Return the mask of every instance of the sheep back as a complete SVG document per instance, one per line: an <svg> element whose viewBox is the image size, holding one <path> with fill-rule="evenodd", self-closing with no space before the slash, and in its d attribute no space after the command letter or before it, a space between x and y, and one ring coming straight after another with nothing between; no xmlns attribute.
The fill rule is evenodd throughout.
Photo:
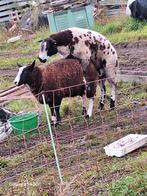
<svg viewBox="0 0 147 196"><path fill-rule="evenodd" d="M85 86L83 80L83 73L80 62L78 60L74 59L63 59L58 61L47 65L48 66L39 66L42 76L42 87L43 85L42 91L46 91L45 95L46 99L48 102L52 100L52 99L56 99L64 97L73 97L78 95L81 96L84 94ZM40 102L42 102L41 99Z"/></svg>
<svg viewBox="0 0 147 196"><path fill-rule="evenodd" d="M42 80L41 85L42 85L41 92L43 91L45 95L46 102L49 103L54 104L51 102L55 102L55 104L59 104L62 99L62 98L67 97L82 96L85 92L85 87L84 78L88 84L87 94L86 94L88 98L93 97L95 96L96 90L97 82L96 84L97 74L96 70L92 62L87 68L84 73L83 77L83 72L82 67L79 60L75 59L63 59L52 63L45 66L43 65L38 67L40 71ZM38 102L43 103L41 93L39 97L36 98L40 101Z"/></svg>

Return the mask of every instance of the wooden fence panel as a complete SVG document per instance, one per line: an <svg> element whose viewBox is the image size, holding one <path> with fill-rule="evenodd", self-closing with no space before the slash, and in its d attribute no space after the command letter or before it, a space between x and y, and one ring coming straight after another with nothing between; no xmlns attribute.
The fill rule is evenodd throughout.
<svg viewBox="0 0 147 196"><path fill-rule="evenodd" d="M5 22L6 22L10 21L12 13L12 10L17 10L17 9L21 12L22 12L24 7L31 4L32 0L0 0L0 23ZM102 0L104 1L100 1L100 4L106 8L108 16L109 15L114 15L120 12L120 8L126 6L127 2L127 0ZM83 0L79 1L81 0L74 1L76 0L71 0L70 3L76 2L76 3L81 2L85 1ZM59 0L57 1L51 0L50 3L54 4L56 1L56 4ZM40 0L40 3L45 3L45 0ZM67 0L63 0L66 2L66 1L68 2ZM115 7L118 6L118 8Z"/></svg>
<svg viewBox="0 0 147 196"><path fill-rule="evenodd" d="M124 11L127 4L127 0L102 0L104 1L100 1L100 5L104 7L106 11L106 14L109 16L117 15L122 12L123 9L121 8L124 8Z"/></svg>
<svg viewBox="0 0 147 196"><path fill-rule="evenodd" d="M103 5L126 5L127 1L128 0L103 0L105 1L101 1L100 4Z"/></svg>
<svg viewBox="0 0 147 196"><path fill-rule="evenodd" d="M31 0L0 0L0 23L2 22L6 22L10 21L11 17L10 19L12 11L13 10L20 9L25 6L29 4L30 4Z"/></svg>
<svg viewBox="0 0 147 196"><path fill-rule="evenodd" d="M12 3L12 0L0 0L0 6L6 4Z"/></svg>

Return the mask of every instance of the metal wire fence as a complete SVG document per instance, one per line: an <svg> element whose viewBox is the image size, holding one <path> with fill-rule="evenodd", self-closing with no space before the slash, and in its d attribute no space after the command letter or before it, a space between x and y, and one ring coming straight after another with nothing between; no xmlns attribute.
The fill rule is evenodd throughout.
<svg viewBox="0 0 147 196"><path fill-rule="evenodd" d="M17 136L13 131L9 136L5 142L0 143L0 194L5 195L41 195L45 194L52 195L81 195L85 194L94 195L106 195L112 191L112 182L125 176L131 172L135 171L135 168L127 169L129 168L124 166L127 165L131 157L137 157L141 152L146 150L146 147L140 149L120 159L118 159L106 156L103 147L112 142L128 134L133 133L145 134L147 125L147 113L146 106L147 102L146 89L146 84L143 84L119 82L117 94L117 106L114 111L110 111L108 104L108 100L106 100L106 108L102 111L98 111L98 100L99 94L96 95L93 115L91 119L87 119L81 114L82 108L82 101L80 97L72 98L67 98L63 101L61 110L62 120L59 126L52 126L53 133L63 181L62 185L60 182L57 169L50 136L43 109L41 115L41 124L34 130L30 130ZM117 164L121 162L123 167L117 168ZM37 111L37 107L33 109ZM114 162L116 168L114 168Z"/></svg>

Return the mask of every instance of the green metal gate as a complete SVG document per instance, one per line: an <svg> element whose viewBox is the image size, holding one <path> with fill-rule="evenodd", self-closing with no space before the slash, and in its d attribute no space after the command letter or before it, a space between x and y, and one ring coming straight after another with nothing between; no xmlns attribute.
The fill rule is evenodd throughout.
<svg viewBox="0 0 147 196"><path fill-rule="evenodd" d="M94 26L94 21L92 7L91 5L86 5L88 6L77 7L79 8L73 8L66 10L65 10L58 12L53 12L48 14L48 18L49 24L50 32L55 32L71 27L91 28Z"/></svg>

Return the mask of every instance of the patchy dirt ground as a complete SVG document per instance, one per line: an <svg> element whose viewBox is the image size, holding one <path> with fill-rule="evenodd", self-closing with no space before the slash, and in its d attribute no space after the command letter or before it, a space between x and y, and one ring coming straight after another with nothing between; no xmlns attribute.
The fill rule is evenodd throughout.
<svg viewBox="0 0 147 196"><path fill-rule="evenodd" d="M136 169L121 167L121 165L117 168L118 162L115 158L107 157L104 152L103 147L107 144L129 133L141 133L146 134L147 118L147 111L146 109L147 99L145 95L142 104L139 100L133 103L129 102L129 105L123 106L123 98L121 101L122 107L112 113L105 116L106 111L101 113L97 112L94 116L93 119L88 122L83 120L80 124L73 125L71 120L63 129L60 127L54 130L56 143L62 171L67 181L77 174L85 173L79 179L74 188L83 191L83 195L88 191L92 195L107 195L107 186L100 187L101 184L106 185L110 184L114 180L120 179L124 176L134 171ZM22 141L18 142L16 137L12 136L7 142L0 144L0 156L4 162L0 162L1 166L0 183L9 179L14 191L22 192L25 186L20 183L21 181L19 177L28 171L28 176L31 175L30 183L32 179L37 183L29 186L34 186L35 191L40 186L43 191L46 190L48 193L49 186L53 186L54 184L48 185L53 180L47 178L57 176L56 171L54 173L55 163L53 153L50 147L50 138L48 133L38 135L38 137L33 135L28 141L24 137ZM130 43L123 43L115 45L116 49L117 49L120 61L120 69L122 70L135 71L140 73L147 72L147 60L145 54L147 54L147 42L140 41L142 42ZM145 147L134 152L123 158L119 159L119 164L126 164L132 158L136 159L141 153L147 151L147 145ZM15 76L17 69L13 69L11 70L0 70L0 76ZM120 98L123 96L129 97L127 90L120 93ZM131 89L134 93L139 94L135 89ZM115 167L113 170L111 166L113 163ZM7 188L2 190L7 192ZM10 55L6 54L6 58ZM20 186L21 190L18 190ZM78 191L77 195L80 195Z"/></svg>
<svg viewBox="0 0 147 196"><path fill-rule="evenodd" d="M128 43L120 43L115 45L116 49L117 50L120 62L120 69L122 70L139 71L146 71L147 73L147 56L146 58L147 52L147 41L138 41L140 42Z"/></svg>
<svg viewBox="0 0 147 196"><path fill-rule="evenodd" d="M103 126L101 121L95 123L91 121L86 127L84 122L82 126L76 126L71 130L60 130L60 126L56 130L58 136L58 140L56 140L58 154L62 171L66 180L73 178L79 173L79 176L74 186L73 195L83 195L79 193L75 194L75 190L82 191L91 195L97 195L101 193L101 195L107 195L108 184L111 184L113 180L117 180L128 175L136 169L134 168L117 167L117 163L127 165L127 161L135 159L140 155L141 151L145 152L147 148L145 147L131 153L126 157L119 159L119 163L118 163L117 159L106 156L104 152L103 148L108 142L116 140L126 134L138 132L139 133L146 133L145 127L147 120L147 111L144 106L137 105L135 104L131 110L131 108L127 108L117 111L117 120L116 115L110 116L106 124L107 119L103 118ZM1 166L0 183L7 181L11 182L15 191L15 181L17 184L17 189L20 185L20 177L24 175L27 171L29 175L33 176L32 179L41 186L42 190L50 193L49 190L51 180L45 178L45 174L56 176L57 174L53 172L56 166L52 150L51 151L49 134L46 133L31 137L28 141L26 139L19 141L15 141L13 136L7 142L0 145L1 153L0 151L0 156L4 158L8 158L9 162L7 162ZM22 184L21 191L27 189ZM111 165L116 165L112 170Z"/></svg>
<svg viewBox="0 0 147 196"><path fill-rule="evenodd" d="M115 44L115 47L118 53L120 64L120 70L136 71L140 71L147 72L147 56L146 58L147 50L147 41L137 41L139 42L129 43L127 42L123 43ZM15 76L17 71L17 69L3 69L5 70L0 69L0 76ZM21 57L19 56L24 56L24 54L20 53L5 52L5 53L0 54L0 56L8 58L16 56ZM25 54L26 58L28 56L37 55L37 53L33 52L35 53L29 53Z"/></svg>

